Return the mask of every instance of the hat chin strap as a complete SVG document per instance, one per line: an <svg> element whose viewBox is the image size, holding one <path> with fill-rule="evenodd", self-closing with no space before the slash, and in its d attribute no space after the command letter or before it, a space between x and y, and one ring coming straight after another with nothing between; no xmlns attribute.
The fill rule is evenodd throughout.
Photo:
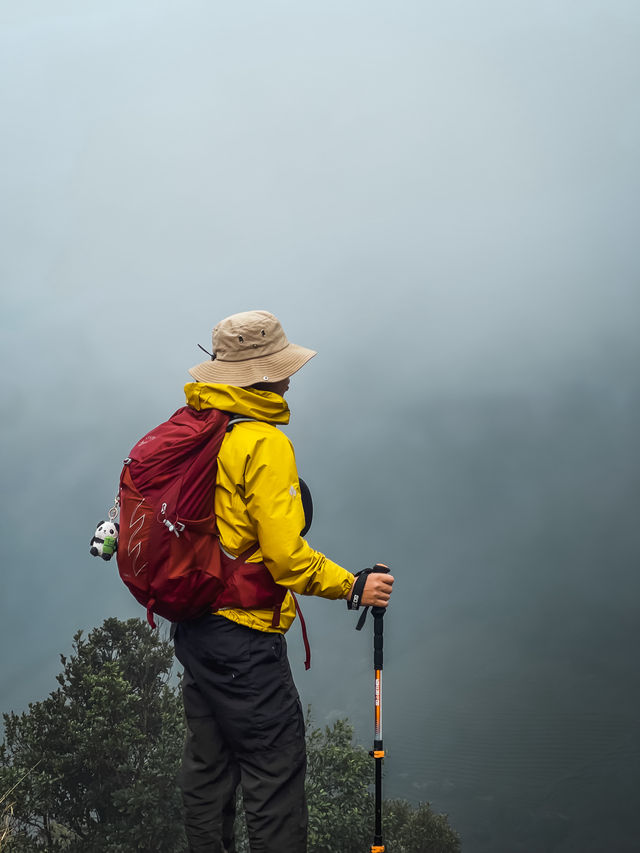
<svg viewBox="0 0 640 853"><path fill-rule="evenodd" d="M208 355L209 355L212 362L216 359L216 355L217 354L208 352L204 347L199 344L196 345L204 352Z"/></svg>

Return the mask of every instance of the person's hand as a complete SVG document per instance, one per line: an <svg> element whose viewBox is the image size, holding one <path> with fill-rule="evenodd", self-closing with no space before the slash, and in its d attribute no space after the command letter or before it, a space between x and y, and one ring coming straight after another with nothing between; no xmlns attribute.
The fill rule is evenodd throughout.
<svg viewBox="0 0 640 853"><path fill-rule="evenodd" d="M372 606L387 607L391 595L394 578L390 573L372 572L367 576L360 603L361 606ZM348 598L350 599L353 592L353 585Z"/></svg>

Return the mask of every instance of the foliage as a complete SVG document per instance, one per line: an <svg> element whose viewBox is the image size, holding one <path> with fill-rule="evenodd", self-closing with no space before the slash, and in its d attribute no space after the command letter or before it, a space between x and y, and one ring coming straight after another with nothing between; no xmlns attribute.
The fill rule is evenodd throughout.
<svg viewBox="0 0 640 853"><path fill-rule="evenodd" d="M353 742L353 727L346 719L337 720L331 727L313 728L310 714L306 720L308 766L306 784L309 813L309 853L361 853L369 847L373 839L374 821L374 800L370 790L373 774L373 762L366 750ZM383 816L383 839L387 853L460 853L460 836L450 827L446 815L434 813L427 802L415 808L404 800L384 801ZM237 828L238 853L249 853L246 831L239 801Z"/></svg>
<svg viewBox="0 0 640 853"><path fill-rule="evenodd" d="M57 679L61 687L43 701L30 704L28 713L5 715L5 742L0 749L0 791L12 791L11 851L66 851L70 853L119 853L130 850L169 853L185 848L175 776L183 741L182 708L176 689L168 683L173 662L171 646L152 633L142 621L109 619L83 639L81 631L74 636L73 655L60 658L64 669Z"/></svg>
<svg viewBox="0 0 640 853"><path fill-rule="evenodd" d="M88 853L183 853L186 847L176 778L184 739L184 721L177 683L170 680L173 663L173 648L140 620L108 619L85 639L80 631L74 636L73 655L61 658L63 672L57 677L60 687L43 701L31 704L26 714L5 714L5 741L0 747L0 851L11 853ZM309 715L307 719L307 792L309 811L309 853L360 853L371 844L374 824L372 793L373 762L364 748L353 743L353 727L344 719L322 729L314 728ZM427 803L415 808L406 802L394 800L384 803L384 841L388 853L459 853L460 840L444 815L434 814ZM238 853L248 853L247 831L242 818L237 819Z"/></svg>
<svg viewBox="0 0 640 853"><path fill-rule="evenodd" d="M372 831L373 807L368 789L371 781L373 763L364 747L353 744L353 729L347 720L339 720L323 730L311 728L311 722L308 716L307 725L308 768L306 786L309 810L309 846L311 853L349 853L362 850L363 842Z"/></svg>
<svg viewBox="0 0 640 853"><path fill-rule="evenodd" d="M456 853L461 850L459 834L449 825L447 815L434 813L429 803L422 803L416 809L405 800L389 800L384 802L384 840L387 853Z"/></svg>

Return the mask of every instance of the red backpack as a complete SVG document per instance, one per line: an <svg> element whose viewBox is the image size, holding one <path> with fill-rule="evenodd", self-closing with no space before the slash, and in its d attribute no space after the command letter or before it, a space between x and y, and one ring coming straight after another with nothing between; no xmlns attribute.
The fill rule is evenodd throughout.
<svg viewBox="0 0 640 853"><path fill-rule="evenodd" d="M258 546L233 559L221 549L217 535L214 501L218 454L226 432L234 423L229 414L213 409L199 411L186 405L138 441L125 461L120 480L119 497L120 523L117 562L120 576L139 603L146 607L149 623L155 628L154 613L174 622L192 618L220 607L274 609L273 627L279 626L280 608L287 589L277 585L264 564L244 562Z"/></svg>

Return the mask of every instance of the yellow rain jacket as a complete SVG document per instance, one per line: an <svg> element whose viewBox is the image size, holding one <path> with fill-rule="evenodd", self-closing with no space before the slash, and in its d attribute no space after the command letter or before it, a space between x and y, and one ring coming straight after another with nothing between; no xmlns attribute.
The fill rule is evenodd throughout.
<svg viewBox="0 0 640 853"><path fill-rule="evenodd" d="M277 583L297 593L333 599L347 598L355 576L310 547L300 534L304 526L304 514L293 447L289 439L276 425L289 423L290 411L283 397L271 392L222 384L208 384L195 382L185 385L186 403L197 410L214 408L256 420L236 424L225 436L219 454L214 503L221 545L230 555L237 556L258 543L260 548L249 557L247 562L263 562ZM273 610L250 610L226 608L217 612L240 624L263 631L286 632L296 617L293 597L288 592L282 605L279 627L272 627Z"/></svg>

